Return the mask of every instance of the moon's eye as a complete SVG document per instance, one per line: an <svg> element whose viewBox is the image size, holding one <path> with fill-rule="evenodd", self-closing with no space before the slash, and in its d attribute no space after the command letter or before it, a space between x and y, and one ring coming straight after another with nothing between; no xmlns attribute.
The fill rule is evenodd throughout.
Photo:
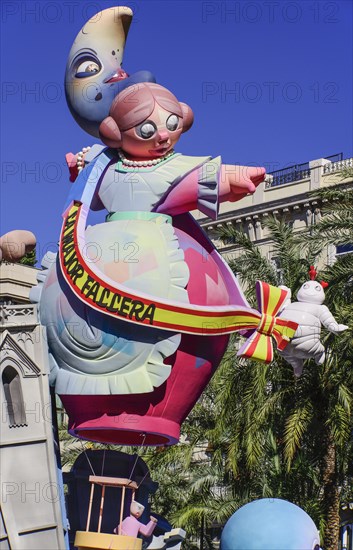
<svg viewBox="0 0 353 550"><path fill-rule="evenodd" d="M303 286L303 289L308 289L309 288L309 284L307 283L306 282Z"/></svg>
<svg viewBox="0 0 353 550"><path fill-rule="evenodd" d="M177 115L173 114L169 116L166 122L166 126L169 131L175 131L178 127L179 122L179 118Z"/></svg>
<svg viewBox="0 0 353 550"><path fill-rule="evenodd" d="M315 288L316 291L320 292L321 290L321 286L320 285L316 285Z"/></svg>
<svg viewBox="0 0 353 550"><path fill-rule="evenodd" d="M135 130L138 136L144 139L150 139L155 133L157 129L156 125L151 121L145 121L144 123L139 126L137 126Z"/></svg>
<svg viewBox="0 0 353 550"><path fill-rule="evenodd" d="M90 56L86 56L79 59L76 65L75 73L75 77L79 78L83 78L92 76L96 74L101 71L101 66L97 58Z"/></svg>

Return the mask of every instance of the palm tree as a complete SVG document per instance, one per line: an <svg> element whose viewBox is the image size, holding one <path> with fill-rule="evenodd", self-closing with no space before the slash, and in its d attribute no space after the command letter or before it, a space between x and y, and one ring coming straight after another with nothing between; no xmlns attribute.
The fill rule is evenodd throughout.
<svg viewBox="0 0 353 550"><path fill-rule="evenodd" d="M278 356L272 365L242 364L238 360L227 384L219 388L219 411L216 435L225 434L228 441L227 460L234 473L246 472L255 489L258 482L264 496L280 496L296 503L308 511L320 526L326 550L336 549L339 533L339 515L340 493L349 472L349 461L352 456L353 398L353 382L351 332L347 331L338 337L325 333L323 339L327 352L327 360L323 366L318 366L309 361L301 378L295 380L290 369ZM248 297L252 300L253 274L272 284L284 283L291 288L293 296L307 277L308 268L322 251L323 244L334 243L349 244L347 228L352 227L352 207L347 215L347 207L352 204L352 191L334 193L331 189L321 193L332 213L322 220L314 230L303 252L303 238L295 235L289 226L273 218L266 223L271 235L278 263L276 267L267 260L247 237L228 226L219 233L223 240L241 248L242 254L229 264L246 286ZM353 255L346 255L321 273L330 284L326 302L335 318L350 319L352 312L352 291Z"/></svg>
<svg viewBox="0 0 353 550"><path fill-rule="evenodd" d="M352 436L353 379L352 332L347 330L338 340L331 335L326 335L325 344L329 352L321 380L322 386L330 396L326 413L326 430L325 435L326 451L323 474L325 483L323 499L327 524L325 531L325 539L328 548L334 548L339 534L339 518L340 496L348 476L352 477L352 455L353 451ZM323 203L322 209L324 216L314 228L310 240L312 244L333 245L341 245L348 251L353 245L353 189L339 184L321 190L316 194ZM353 312L353 253L337 256L335 263L325 269L324 275L329 284L326 301L333 314L351 320ZM347 170L342 177L353 176L353 170Z"/></svg>
<svg viewBox="0 0 353 550"><path fill-rule="evenodd" d="M37 260L36 257L36 249L34 248L33 250L29 252L23 257L21 259L18 263L31 266L35 266Z"/></svg>

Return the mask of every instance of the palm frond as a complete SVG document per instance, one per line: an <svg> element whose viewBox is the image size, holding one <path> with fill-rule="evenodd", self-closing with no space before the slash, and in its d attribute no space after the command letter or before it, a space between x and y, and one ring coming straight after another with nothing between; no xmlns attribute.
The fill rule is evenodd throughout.
<svg viewBox="0 0 353 550"><path fill-rule="evenodd" d="M285 444L284 449L285 458L287 465L287 469L289 470L295 454L302 442L302 439L309 425L312 418L313 410L312 404L308 401L294 409L287 419L285 424L284 439Z"/></svg>

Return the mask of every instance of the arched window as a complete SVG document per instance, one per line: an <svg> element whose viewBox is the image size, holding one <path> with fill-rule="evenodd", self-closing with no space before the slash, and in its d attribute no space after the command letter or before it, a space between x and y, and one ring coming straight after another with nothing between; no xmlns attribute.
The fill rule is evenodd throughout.
<svg viewBox="0 0 353 550"><path fill-rule="evenodd" d="M12 366L7 366L4 370L2 376L2 380L4 391L7 408L9 423L9 428L22 426L26 426L26 417L20 378L19 374Z"/></svg>

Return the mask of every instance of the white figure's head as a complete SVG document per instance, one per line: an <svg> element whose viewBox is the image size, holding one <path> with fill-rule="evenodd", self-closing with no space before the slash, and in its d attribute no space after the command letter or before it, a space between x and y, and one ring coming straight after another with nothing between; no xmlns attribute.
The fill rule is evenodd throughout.
<svg viewBox="0 0 353 550"><path fill-rule="evenodd" d="M141 504L134 500L131 502L130 511L131 515L133 515L137 519L141 517L144 511L145 507Z"/></svg>
<svg viewBox="0 0 353 550"><path fill-rule="evenodd" d="M297 300L300 302L312 303L317 304L321 304L324 302L325 298L324 290L322 286L319 282L312 280L307 281L302 285L297 294Z"/></svg>

